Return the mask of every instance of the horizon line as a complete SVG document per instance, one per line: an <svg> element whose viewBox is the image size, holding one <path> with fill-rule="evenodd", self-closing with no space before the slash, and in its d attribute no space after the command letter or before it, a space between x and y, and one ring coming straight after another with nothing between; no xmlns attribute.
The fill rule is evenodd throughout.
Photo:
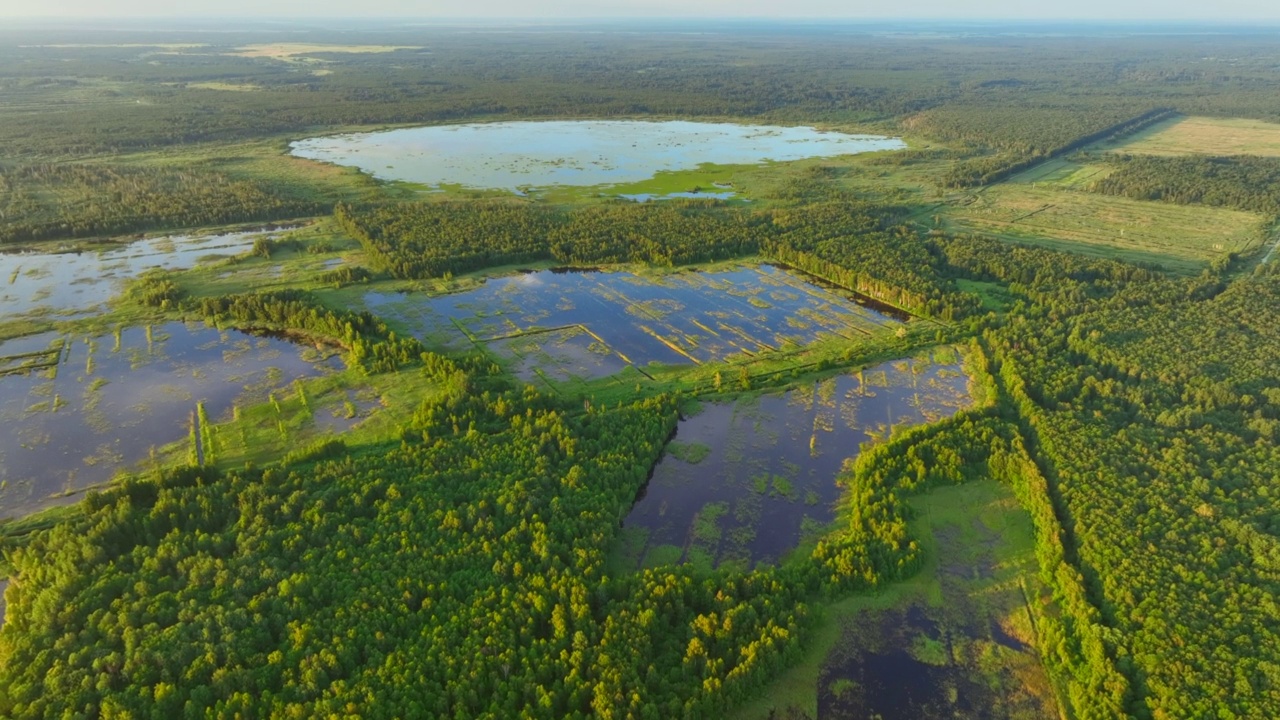
<svg viewBox="0 0 1280 720"><path fill-rule="evenodd" d="M997 22L1002 23L1077 23L1170 25L1187 24L1205 24L1222 25L1264 22L1280 25L1280 17L1186 17L1162 19L1117 17L1030 17L1022 16L942 17L855 15L776 16L768 15L738 16L708 15L637 15L633 16L613 15L546 17L533 15L487 16L371 15L355 15L323 14L301 19L293 15L226 15L197 13L85 15L7 15L0 13L0 17L15 20L50 21L171 20L230 20L283 22L299 24L321 20L397 21L490 23L513 22L551 24L563 22L633 22L674 21L678 22L705 21L728 22L828 22L833 21L972 24Z"/></svg>

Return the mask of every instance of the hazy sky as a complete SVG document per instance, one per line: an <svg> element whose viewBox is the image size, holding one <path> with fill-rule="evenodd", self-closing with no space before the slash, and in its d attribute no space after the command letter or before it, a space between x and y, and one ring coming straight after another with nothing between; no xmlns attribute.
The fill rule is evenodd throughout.
<svg viewBox="0 0 1280 720"><path fill-rule="evenodd" d="M348 16L379 17L460 18L693 17L808 17L978 19L1137 19L1150 21L1200 19L1223 21L1253 19L1280 20L1280 2L1273 0L1077 0L1067 3L1038 0L918 0L908 3L863 0L357 0L129 0L0 0L0 16L76 17L175 16L339 17Z"/></svg>

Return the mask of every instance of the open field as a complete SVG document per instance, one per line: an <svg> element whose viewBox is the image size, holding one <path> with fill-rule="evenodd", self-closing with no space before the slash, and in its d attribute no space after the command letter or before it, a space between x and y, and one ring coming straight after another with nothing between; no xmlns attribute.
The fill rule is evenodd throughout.
<svg viewBox="0 0 1280 720"><path fill-rule="evenodd" d="M1254 155L1280 158L1280 124L1248 119L1226 118L1184 117L1158 124L1115 146L1106 146L1108 150L1135 154L1172 155L1198 154L1219 156L1236 155Z"/></svg>
<svg viewBox="0 0 1280 720"><path fill-rule="evenodd" d="M1202 207L1191 207L1035 187L1024 184L1003 184L970 196L947 209L946 216L956 229L977 231L1005 239L1122 260L1157 263L1172 270L1194 271L1227 252L1244 252L1261 244L1265 238L1263 218L1253 213Z"/></svg>
<svg viewBox="0 0 1280 720"><path fill-rule="evenodd" d="M261 86L247 83L230 83L224 82L210 81L208 82L187 83L187 87L197 89L202 89L226 91L241 92L251 92L263 90Z"/></svg>
<svg viewBox="0 0 1280 720"><path fill-rule="evenodd" d="M285 60L300 56L324 53L366 54L373 53L386 53L402 50L419 50L422 46L316 44L304 43L270 43L246 45L236 49L232 54L243 57L262 58L271 58Z"/></svg>

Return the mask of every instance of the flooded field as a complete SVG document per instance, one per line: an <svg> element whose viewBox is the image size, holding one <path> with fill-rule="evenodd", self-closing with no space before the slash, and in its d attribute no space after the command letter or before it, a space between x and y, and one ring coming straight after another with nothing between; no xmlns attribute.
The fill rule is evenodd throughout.
<svg viewBox="0 0 1280 720"><path fill-rule="evenodd" d="M554 121L448 125L314 138L294 142L291 147L295 156L359 168L381 179L413 182L432 186L449 185L522 191L539 187L611 185L646 180L661 171L694 169L703 164L750 164L768 160L783 161L906 148L899 138L818 131L811 127L752 126L722 123L623 121Z"/></svg>
<svg viewBox="0 0 1280 720"><path fill-rule="evenodd" d="M708 566L729 562L745 565L777 561L806 535L820 531L835 518L835 505L842 493L835 480L845 460L858 454L862 443L885 439L893 427L931 422L948 417L971 403L967 379L956 352L948 348L926 357L893 361L854 374L829 378L782 394L766 395L727 404L706 404L699 414L681 421L675 438L623 525L624 562L638 566L686 561Z"/></svg>
<svg viewBox="0 0 1280 720"><path fill-rule="evenodd" d="M10 317L40 311L66 312L91 310L121 293L125 281L135 278L151 268L182 269L193 267L203 259L239 255L251 249L256 239L277 231L259 231L200 236L169 236L144 239L98 251L0 253L0 315Z"/></svg>
<svg viewBox="0 0 1280 720"><path fill-rule="evenodd" d="M86 338L46 333L0 343L0 517L15 517L68 500L59 497L109 480L118 470L148 459L152 449L186 437L198 402L203 402L210 421L232 414L233 405L266 401L271 391L287 386L297 378L319 375L342 366L339 360L282 340L252 336L234 331L222 332L202 325L173 322L162 325L124 329L118 333Z"/></svg>
<svg viewBox="0 0 1280 720"><path fill-rule="evenodd" d="M740 353L750 354L803 345L826 336L855 337L899 324L901 320L861 304L859 300L821 288L790 272L769 265L708 272L688 272L662 276L640 276L624 272L570 272L540 271L489 280L475 290L434 297L406 294L368 293L363 300L370 311L403 325L427 341L457 348L480 342L515 360L517 373L529 382L540 376L557 380L609 375L629 365L642 368L649 363L683 364L719 361Z"/></svg>

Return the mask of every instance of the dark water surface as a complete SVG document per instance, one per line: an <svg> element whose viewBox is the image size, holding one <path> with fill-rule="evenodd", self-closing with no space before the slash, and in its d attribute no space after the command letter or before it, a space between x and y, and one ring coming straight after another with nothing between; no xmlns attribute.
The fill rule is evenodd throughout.
<svg viewBox="0 0 1280 720"><path fill-rule="evenodd" d="M816 532L833 520L843 490L834 482L846 459L858 456L862 443L885 439L893 427L926 423L953 415L971 402L967 377L961 370L958 355L949 349L935 353L935 358L913 358L886 363L853 375L836 376L783 394L774 394L728 404L707 403L699 414L684 420L677 426L675 453L669 452L656 467L649 484L624 522L623 538L637 564L683 561L717 564L774 562L798 544L806 532ZM703 448L691 457L679 445ZM676 456L692 459L705 452L705 458L693 463Z"/></svg>

